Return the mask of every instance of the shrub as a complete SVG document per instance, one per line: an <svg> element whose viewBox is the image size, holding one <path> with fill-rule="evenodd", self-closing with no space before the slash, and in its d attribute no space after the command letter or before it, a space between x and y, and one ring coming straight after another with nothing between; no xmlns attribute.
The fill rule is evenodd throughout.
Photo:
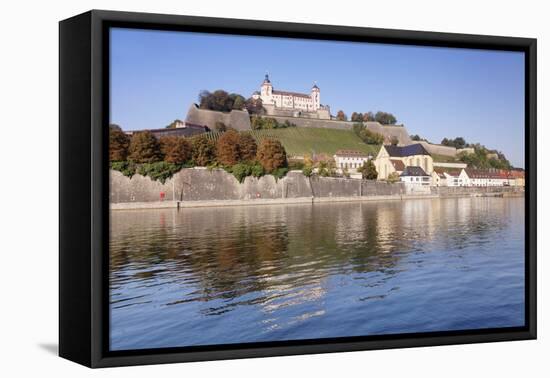
<svg viewBox="0 0 550 378"><path fill-rule="evenodd" d="M182 164L190 160L192 156L192 147L190 143L183 137L171 136L167 136L160 139L161 150L164 156L164 161L171 163L178 164Z"/></svg>
<svg viewBox="0 0 550 378"><path fill-rule="evenodd" d="M164 184L166 180L171 177L180 170L182 166L178 164L168 163L170 162L160 161L162 162L148 163L140 164L137 169L137 173L141 174L141 175L150 177L154 181L159 181Z"/></svg>
<svg viewBox="0 0 550 378"><path fill-rule="evenodd" d="M192 148L192 158L195 164L199 166L207 166L211 164L215 161L215 154L216 148L215 144L204 136L200 136L193 139Z"/></svg>
<svg viewBox="0 0 550 378"><path fill-rule="evenodd" d="M128 156L128 150L130 142L130 138L116 125L111 125L109 129L109 161L125 161Z"/></svg>
<svg viewBox="0 0 550 378"><path fill-rule="evenodd" d="M288 170L288 168L284 167L280 167L282 168L278 168L272 171L271 173L275 178L277 180L282 178L287 174Z"/></svg>
<svg viewBox="0 0 550 378"><path fill-rule="evenodd" d="M257 159L267 173L271 173L277 169L282 168L287 166L286 152L280 141L273 139L267 138L262 140L258 148L257 155L256 154Z"/></svg>
<svg viewBox="0 0 550 378"><path fill-rule="evenodd" d="M247 176L251 175L251 167L249 164L243 163L238 163L231 167L230 171L237 179L241 184Z"/></svg>
<svg viewBox="0 0 550 378"><path fill-rule="evenodd" d="M367 144L379 145L383 144L384 140L384 136L381 134L372 131L366 128L363 128L359 133L359 137Z"/></svg>
<svg viewBox="0 0 550 378"><path fill-rule="evenodd" d="M388 175L387 182L392 183L394 183L400 181L400 178L398 173L397 172L393 172Z"/></svg>
<svg viewBox="0 0 550 378"><path fill-rule="evenodd" d="M288 162L288 166L289 170L301 170L303 169L305 165L304 161L298 160L289 160Z"/></svg>
<svg viewBox="0 0 550 378"><path fill-rule="evenodd" d="M117 171L121 172L124 176L129 177L131 178L136 172L136 166L134 163L126 161L116 161L110 163L110 168Z"/></svg>
<svg viewBox="0 0 550 378"><path fill-rule="evenodd" d="M304 166L302 170L302 172L306 177L310 177L313 173L313 167L311 166Z"/></svg>
<svg viewBox="0 0 550 378"><path fill-rule="evenodd" d="M275 118L266 117L262 117L257 115L254 115L250 117L252 129L256 130L263 129L277 129L282 128L295 127L296 125L286 120L282 123L278 122Z"/></svg>
<svg viewBox="0 0 550 378"><path fill-rule="evenodd" d="M251 175L258 178L259 177L263 176L265 172L261 164L255 162L253 166L252 164L251 171Z"/></svg>
<svg viewBox="0 0 550 378"><path fill-rule="evenodd" d="M136 163L154 163L162 160L162 155L159 142L150 131L141 131L133 134L130 142L128 159Z"/></svg>

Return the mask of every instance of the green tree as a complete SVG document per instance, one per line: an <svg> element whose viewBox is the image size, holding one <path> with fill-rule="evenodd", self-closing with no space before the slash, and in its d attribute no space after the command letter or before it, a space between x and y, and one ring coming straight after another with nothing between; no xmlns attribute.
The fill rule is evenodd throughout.
<svg viewBox="0 0 550 378"><path fill-rule="evenodd" d="M261 99L258 99L248 98L245 103L245 107L249 114L254 115L260 115L264 113L263 105Z"/></svg>
<svg viewBox="0 0 550 378"><path fill-rule="evenodd" d="M338 111L336 116L337 120L342 121L347 121L347 117L343 110L340 110Z"/></svg>
<svg viewBox="0 0 550 378"><path fill-rule="evenodd" d="M128 159L133 162L138 163L152 163L161 161L163 157L158 140L155 137L150 131L141 131L133 134L130 142Z"/></svg>
<svg viewBox="0 0 550 378"><path fill-rule="evenodd" d="M267 173L271 173L276 170L280 168L285 168L287 165L287 161L286 152L280 141L275 139L267 138L262 140L258 148L256 157L259 162Z"/></svg>
<svg viewBox="0 0 550 378"><path fill-rule="evenodd" d="M109 130L109 161L125 161L128 156L128 150L130 142L130 138L116 125L110 125Z"/></svg>
<svg viewBox="0 0 550 378"><path fill-rule="evenodd" d="M381 111L378 111L374 116L375 121L376 121L384 125L393 125L397 123L397 119L396 118L393 114Z"/></svg>
<svg viewBox="0 0 550 378"><path fill-rule="evenodd" d="M204 135L194 138L192 144L192 158L195 164L199 166L207 166L215 161L216 145Z"/></svg>
<svg viewBox="0 0 550 378"><path fill-rule="evenodd" d="M236 94L231 94L230 96L232 99L233 100L232 109L241 110L244 108L245 108L246 101L244 97L240 95Z"/></svg>
<svg viewBox="0 0 550 378"><path fill-rule="evenodd" d="M165 136L160 139L161 150L164 156L164 161L171 163L177 164L181 164L186 162L190 160L192 156L192 148L191 143L182 137L174 136Z"/></svg>
<svg viewBox="0 0 550 378"><path fill-rule="evenodd" d="M362 122L363 120L363 114L361 113L353 112L351 116L351 121L354 122Z"/></svg>
<svg viewBox="0 0 550 378"><path fill-rule="evenodd" d="M240 109L244 108L245 104L245 99L242 95L234 93L230 94L223 90L220 89L213 92L211 92L204 90L199 93L199 107L203 109L207 109L211 110L227 112L231 111L233 109Z"/></svg>
<svg viewBox="0 0 550 378"><path fill-rule="evenodd" d="M378 175L378 173L374 164L371 159L368 159L359 169L358 167L357 171L362 174L363 179L372 180L373 180L377 179Z"/></svg>

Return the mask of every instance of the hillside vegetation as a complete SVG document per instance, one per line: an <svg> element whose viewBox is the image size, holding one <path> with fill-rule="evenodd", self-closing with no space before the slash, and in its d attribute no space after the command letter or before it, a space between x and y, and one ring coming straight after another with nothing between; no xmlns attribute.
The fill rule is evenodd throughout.
<svg viewBox="0 0 550 378"><path fill-rule="evenodd" d="M355 150L376 156L380 147L377 145L367 145L351 130L342 130L318 128L297 128L293 127L282 129L270 129L246 131L242 133L250 133L258 143L265 138L271 138L279 140L283 145L286 151L289 156L301 156L314 153L318 154L321 153L332 155L338 150ZM209 139L216 141L222 133L220 132L210 132L206 134Z"/></svg>

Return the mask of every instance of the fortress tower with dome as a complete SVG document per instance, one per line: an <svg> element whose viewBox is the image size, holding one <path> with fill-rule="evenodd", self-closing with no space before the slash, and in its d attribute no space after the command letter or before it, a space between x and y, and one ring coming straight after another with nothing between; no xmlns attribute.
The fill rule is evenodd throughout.
<svg viewBox="0 0 550 378"><path fill-rule="evenodd" d="M325 106L320 103L320 89L315 83L312 88L310 94L284 91L274 89L267 73L259 91L254 92L252 96L255 99L261 99L263 107L266 111L267 115L299 117L323 119L331 119L329 106Z"/></svg>

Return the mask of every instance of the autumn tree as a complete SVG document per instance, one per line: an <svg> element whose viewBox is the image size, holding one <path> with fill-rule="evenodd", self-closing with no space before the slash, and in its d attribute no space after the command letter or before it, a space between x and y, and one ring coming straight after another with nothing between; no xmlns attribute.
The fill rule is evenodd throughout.
<svg viewBox="0 0 550 378"><path fill-rule="evenodd" d="M210 140L204 136L200 136L193 139L192 148L192 158L194 162L197 166L206 166L214 162L216 154L216 145Z"/></svg>
<svg viewBox="0 0 550 378"><path fill-rule="evenodd" d="M257 144L254 138L251 134L247 133L240 133L239 147L240 159L243 161L252 161L255 159L257 151Z"/></svg>
<svg viewBox="0 0 550 378"><path fill-rule="evenodd" d="M141 131L133 134L130 142L128 159L136 163L151 163L161 161L163 156L161 151L159 142L150 131Z"/></svg>
<svg viewBox="0 0 550 378"><path fill-rule="evenodd" d="M238 163L240 160L240 151L239 147L240 137L238 132L233 130L229 130L220 136L216 144L216 154L217 160L220 164L231 166Z"/></svg>
<svg viewBox="0 0 550 378"><path fill-rule="evenodd" d="M176 136L167 136L160 139L161 151L164 156L164 161L171 163L177 164L181 164L186 162L190 160L192 156L192 146L185 138Z"/></svg>
<svg viewBox="0 0 550 378"><path fill-rule="evenodd" d="M257 145L252 135L245 133L239 133L234 130L229 130L220 136L216 145L216 153L218 162L224 165L232 166L240 162L254 160L257 150Z"/></svg>
<svg viewBox="0 0 550 378"><path fill-rule="evenodd" d="M343 110L339 110L337 113L337 117L336 115L337 120L342 121L346 121L347 119L347 117Z"/></svg>
<svg viewBox="0 0 550 378"><path fill-rule="evenodd" d="M370 122L375 121L375 119L374 115L370 110L369 112L363 113L363 121L366 122Z"/></svg>
<svg viewBox="0 0 550 378"><path fill-rule="evenodd" d="M257 159L267 173L271 173L277 169L282 168L287 166L286 152L280 141L275 139L267 138L262 140L258 148L256 156Z"/></svg>
<svg viewBox="0 0 550 378"><path fill-rule="evenodd" d="M130 142L130 138L116 125L110 125L109 132L109 161L125 161L128 156L128 150Z"/></svg>

